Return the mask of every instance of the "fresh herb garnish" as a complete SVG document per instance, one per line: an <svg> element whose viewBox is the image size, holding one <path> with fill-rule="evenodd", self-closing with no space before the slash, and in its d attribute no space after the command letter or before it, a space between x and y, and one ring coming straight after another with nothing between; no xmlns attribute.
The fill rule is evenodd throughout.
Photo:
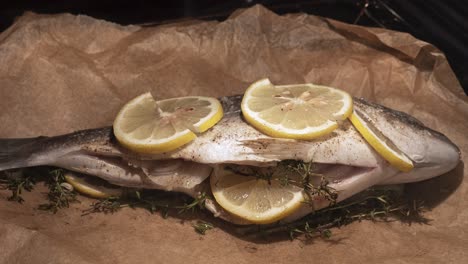
<svg viewBox="0 0 468 264"><path fill-rule="evenodd" d="M79 202L76 198L76 192L73 191L66 187L65 183L64 170L62 169L56 169L49 172L49 176L46 182L47 187L48 185L49 192L47 196L49 202L44 204L40 204L38 208L42 210L50 211L56 214L59 209L64 208L68 208L71 202Z"/></svg>
<svg viewBox="0 0 468 264"><path fill-rule="evenodd" d="M92 204L90 208L83 211L83 216L92 213L113 213L124 207L129 207L133 208L138 207L144 208L151 212L151 213L160 212L164 218L167 217L170 209L176 209L180 215L187 212L193 212L198 209L204 209L205 201L208 197L205 192L200 193L199 196L187 202L180 203L180 199L174 199L174 196L169 195L160 191L140 190L135 190L131 191L127 191L125 196L119 198L115 197L100 200Z"/></svg>
<svg viewBox="0 0 468 264"><path fill-rule="evenodd" d="M16 171L8 171L2 172L2 175L0 175L0 189L7 189L11 191L11 196L7 198L10 201L15 201L21 203L25 200L23 198L21 195L23 191L32 191L35 184L34 174L27 173L23 170L18 170Z"/></svg>
<svg viewBox="0 0 468 264"><path fill-rule="evenodd" d="M316 196L324 198L329 201L331 205L335 204L338 196L336 190L329 186L329 182L323 174L317 173L312 162L290 161L284 161L282 166L286 166L287 170L289 170L300 176L298 181L297 177L293 178L289 177L290 173L283 173L287 179L283 179L282 182L294 183L295 184L302 187L306 196L306 201L312 206L313 197ZM314 184L315 181L316 183L318 178L318 184Z"/></svg>
<svg viewBox="0 0 468 264"><path fill-rule="evenodd" d="M193 226L196 232L202 235L204 235L207 233L205 232L214 228L214 225L210 223L203 221L197 221L197 223L193 224Z"/></svg>
<svg viewBox="0 0 468 264"><path fill-rule="evenodd" d="M334 203L336 196L336 191L328 186L328 182L322 175L315 172L312 164L290 161L280 163L282 170L289 173L282 173L264 170L259 173L260 178L265 180L277 177L283 185L291 184L302 186L307 193L324 197L331 202L330 206L317 211L293 223L285 223L279 222L274 225L264 226L257 225L238 228L236 230L241 236L256 237L260 236L265 237L279 233L288 234L291 239L301 238L310 239L320 237L325 239L331 237L333 228L340 227L356 221L391 221L398 220L411 223L429 223L429 219L425 218L422 213L427 209L421 201L406 199L402 192L393 189L371 188L339 203ZM178 214L195 211L204 208L206 199L212 199L208 194L202 193L195 199L177 194L150 190L134 190L128 189L124 197L112 197L94 202L89 209L83 211L83 215L94 213L114 213L124 207L142 207L153 213L159 211L166 218L170 210L176 210ZM21 197L22 191L31 191L35 183L44 178L49 190L47 196L49 203L39 205L40 209L52 211L56 213L59 209L69 207L69 203L76 202L76 193L66 188L63 169L35 168L18 171L8 171L0 173L0 188L12 191L12 195L8 199L22 203L25 200ZM213 228L213 224L198 220L193 226L196 231L202 234ZM243 168L241 172L249 176L256 175L256 170L252 168ZM48 176L44 175L44 170L48 171ZM238 167L233 167L234 171Z"/></svg>
<svg viewBox="0 0 468 264"><path fill-rule="evenodd" d="M105 199L99 200L93 203L90 208L84 210L82 216L87 215L93 213L102 213L106 214L110 213L114 213L118 211L123 207L127 207L127 205L122 205L120 198L116 197L110 197Z"/></svg>
<svg viewBox="0 0 468 264"><path fill-rule="evenodd" d="M332 228L344 226L353 222L366 220L373 221L391 221L397 219L406 222L414 222L426 224L430 221L421 214L426 210L422 202L414 200L405 200L403 194L395 190L378 189L373 188L363 192L348 200L317 211L314 213L292 223L279 223L269 226L256 226L242 227L237 229L237 233L244 236L255 237L267 237L274 234L287 233L292 240L302 235L307 240L318 237L326 238L330 238L332 234Z"/></svg>
<svg viewBox="0 0 468 264"><path fill-rule="evenodd" d="M266 167L266 168L251 166L232 165L226 166L226 169L240 175L256 177L258 179L265 180L270 183L274 179L278 180L283 187L292 184L302 188L306 197L306 202L313 206L313 202L314 197L319 197L324 198L329 201L331 205L335 204L338 196L336 190L329 186L329 182L323 174L316 173L313 162L305 162L290 160L280 162L276 167Z"/></svg>

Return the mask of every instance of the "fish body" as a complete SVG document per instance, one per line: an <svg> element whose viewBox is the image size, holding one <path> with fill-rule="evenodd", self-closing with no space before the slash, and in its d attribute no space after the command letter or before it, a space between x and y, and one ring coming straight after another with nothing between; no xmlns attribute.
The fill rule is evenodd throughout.
<svg viewBox="0 0 468 264"><path fill-rule="evenodd" d="M330 186L339 192L337 201L343 200L374 185L383 184L395 184L419 181L440 175L454 168L460 160L460 151L449 139L442 134L426 127L420 122L407 114L359 99L354 99L354 108L367 118L390 141L414 162L415 168L410 172L403 173L390 166L362 137L349 121L345 120L330 134L314 140L298 140L273 138L262 134L243 120L240 110L241 95L221 98L225 115L219 123L190 143L174 151L158 154L141 154L132 152L120 146L113 135L111 127L80 131L61 136L24 139L0 139L0 170L43 165L51 165L99 177L115 185L130 187L182 192L194 197L203 191L209 191L208 179L215 167L225 164L245 165L262 167L273 166L284 160L297 160L314 163L319 173L325 175L330 182ZM305 204L296 212L287 217L286 221L293 221L317 209L328 206L328 201L317 199L313 207ZM228 214L214 200L208 200L206 207L216 215L234 223L243 224L249 223Z"/></svg>

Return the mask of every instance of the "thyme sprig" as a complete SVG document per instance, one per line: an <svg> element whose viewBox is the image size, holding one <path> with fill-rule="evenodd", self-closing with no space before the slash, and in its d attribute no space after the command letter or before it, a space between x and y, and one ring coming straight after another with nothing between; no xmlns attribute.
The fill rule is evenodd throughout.
<svg viewBox="0 0 468 264"><path fill-rule="evenodd" d="M409 200L399 191L392 189L372 188L340 203L333 203L336 199L336 191L329 187L327 179L322 175L318 173L312 164L288 161L280 164L284 171L265 169L259 171L252 168L245 167L236 172L250 176L258 175L260 179L270 180L277 179L285 185L292 184L303 187L305 192L311 197L315 195L325 197L331 202L331 206L316 211L312 214L292 223L279 222L274 225L266 226L251 226L235 229L240 235L250 237L266 237L279 233L288 234L291 239L302 238L306 240L319 237L330 238L333 228L340 227L356 221L390 221L399 220L404 222L428 224L430 220L424 217L422 213L427 209L422 201L414 200ZM170 210L175 210L179 214L196 211L204 208L206 199L213 199L205 193L201 193L197 198L188 200L185 196L181 197L176 194L149 190L134 190L128 189L127 195L120 197L112 197L93 203L89 209L83 211L84 215L92 213L113 213L125 207L144 207L152 213L159 211L166 218ZM39 205L41 209L48 210L55 213L61 208L68 207L70 203L77 201L75 193L64 187L64 171L60 169L38 168L15 171L0 172L0 188L12 191L10 199L21 203L25 200L21 196L22 192L32 190L35 183L44 179L49 189L47 196L49 203ZM203 234L215 226L202 220L192 225L196 231ZM235 166L233 170L239 170Z"/></svg>
<svg viewBox="0 0 468 264"><path fill-rule="evenodd" d="M102 213L106 214L118 212L121 208L129 206L125 204L122 204L119 197L107 197L109 198L102 199L95 202L87 209L83 211L82 216L87 215L93 213Z"/></svg>
<svg viewBox="0 0 468 264"><path fill-rule="evenodd" d="M285 165L287 169L294 172L300 176L299 181L294 179L296 177L290 177L288 173L282 173L287 178L281 181L295 184L303 187L306 198L306 202L313 206L313 197L316 196L324 198L329 201L331 205L335 204L337 199L338 195L335 189L329 186L329 182L323 174L317 173L313 163L312 162L290 161L284 161ZM316 178L320 179L318 184L314 184Z"/></svg>
<svg viewBox="0 0 468 264"><path fill-rule="evenodd" d="M250 237L267 237L274 234L283 233L287 233L291 240L301 235L307 240L318 237L326 238L330 238L332 234L332 228L344 226L353 222L366 220L373 221L383 221L388 222L398 219L405 222L414 222L426 224L430 221L421 214L426 210L423 202L414 200L405 200L402 194L395 190L373 189L369 189L346 202L342 202L326 208L319 210L312 214L292 223L280 223L270 226L251 226L236 229L238 234Z"/></svg>
<svg viewBox="0 0 468 264"><path fill-rule="evenodd" d="M59 209L64 208L68 208L71 202L79 202L76 197L76 192L73 191L65 187L64 182L65 184L64 169L54 169L49 172L49 176L46 182L47 187L48 185L49 192L47 196L49 203L40 204L38 208L41 210L50 211L55 214Z"/></svg>
<svg viewBox="0 0 468 264"><path fill-rule="evenodd" d="M33 174L27 173L21 169L17 171L6 171L1 173L0 178L0 189L6 189L11 191L11 196L7 198L10 201L15 201L19 203L25 202L22 196L23 191L32 191L34 186L36 183Z"/></svg>
<svg viewBox="0 0 468 264"><path fill-rule="evenodd" d="M173 208L179 209L179 214L184 213L189 211L193 212L197 209L203 210L204 208L205 210L205 202L208 197L206 193L205 192L201 192L197 197L193 199L193 201L189 203L185 203L184 205L180 206L176 206Z"/></svg>
<svg viewBox="0 0 468 264"><path fill-rule="evenodd" d="M237 174L244 176L248 176L267 181L270 185L275 173L275 167L260 167L241 165L226 165L225 169Z"/></svg>
<svg viewBox="0 0 468 264"><path fill-rule="evenodd" d="M246 166L230 165L225 167L226 169L243 176L252 176L262 180L266 180L270 184L273 179L278 180L282 186L287 186L291 184L302 188L306 197L306 202L313 206L314 197L319 197L324 198L329 201L331 205L335 204L338 196L336 190L329 186L329 182L323 174L317 173L313 163L311 162L306 162L290 160L280 162L276 167L261 168L252 166Z"/></svg>
<svg viewBox="0 0 468 264"><path fill-rule="evenodd" d="M188 212L193 212L204 209L205 202L208 196L205 192L200 193L196 198L182 204L176 202L177 199L173 199L173 196L170 197L166 194L159 191L151 191L129 190L125 196L119 197L112 197L95 202L88 209L84 210L82 215L87 215L93 213L114 213L118 211L122 208L128 207L132 208L139 207L145 208L152 213L159 212L166 218L170 209L174 209L178 211L178 214L182 214Z"/></svg>
<svg viewBox="0 0 468 264"><path fill-rule="evenodd" d="M214 225L208 222L202 221L197 221L193 226L196 232L202 235L204 235L207 233L205 232L214 228Z"/></svg>

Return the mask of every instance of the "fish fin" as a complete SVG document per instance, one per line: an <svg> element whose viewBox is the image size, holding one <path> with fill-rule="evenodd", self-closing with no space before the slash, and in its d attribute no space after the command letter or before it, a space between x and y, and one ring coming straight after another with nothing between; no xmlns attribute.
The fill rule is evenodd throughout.
<svg viewBox="0 0 468 264"><path fill-rule="evenodd" d="M34 138L26 138L4 139L0 139L0 171L17 168L39 165L40 164L34 164L33 159L33 155L41 150L42 142L48 137L38 137Z"/></svg>

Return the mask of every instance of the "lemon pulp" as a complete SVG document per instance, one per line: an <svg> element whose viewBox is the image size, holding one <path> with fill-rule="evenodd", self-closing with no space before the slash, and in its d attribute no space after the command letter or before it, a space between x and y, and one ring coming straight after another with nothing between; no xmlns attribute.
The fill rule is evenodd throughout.
<svg viewBox="0 0 468 264"><path fill-rule="evenodd" d="M188 143L196 138L196 133L201 133L207 130L216 124L223 117L223 110L220 102L216 99L211 97L193 96L182 97L156 101L149 92L137 97L126 104L120 111L114 121L114 133L118 141L126 147L137 152L148 153L160 153L174 150Z"/></svg>
<svg viewBox="0 0 468 264"><path fill-rule="evenodd" d="M284 185L279 178L272 177L270 180L263 179L253 176L246 176L230 170L225 166L217 166L211 176L210 182L213 195L218 203L227 211L237 216L247 220L253 223L264 224L272 223L281 219L291 214L298 209L304 200L303 192L303 188L292 184Z"/></svg>
<svg viewBox="0 0 468 264"><path fill-rule="evenodd" d="M244 95L241 105L242 112L245 120L260 131L270 136L274 137L298 139L313 139L325 135L329 133L338 127L338 122L347 118L352 112L352 97L344 91L329 87L310 84L281 85L277 86L273 85L268 79L263 79L254 83L249 87Z"/></svg>

